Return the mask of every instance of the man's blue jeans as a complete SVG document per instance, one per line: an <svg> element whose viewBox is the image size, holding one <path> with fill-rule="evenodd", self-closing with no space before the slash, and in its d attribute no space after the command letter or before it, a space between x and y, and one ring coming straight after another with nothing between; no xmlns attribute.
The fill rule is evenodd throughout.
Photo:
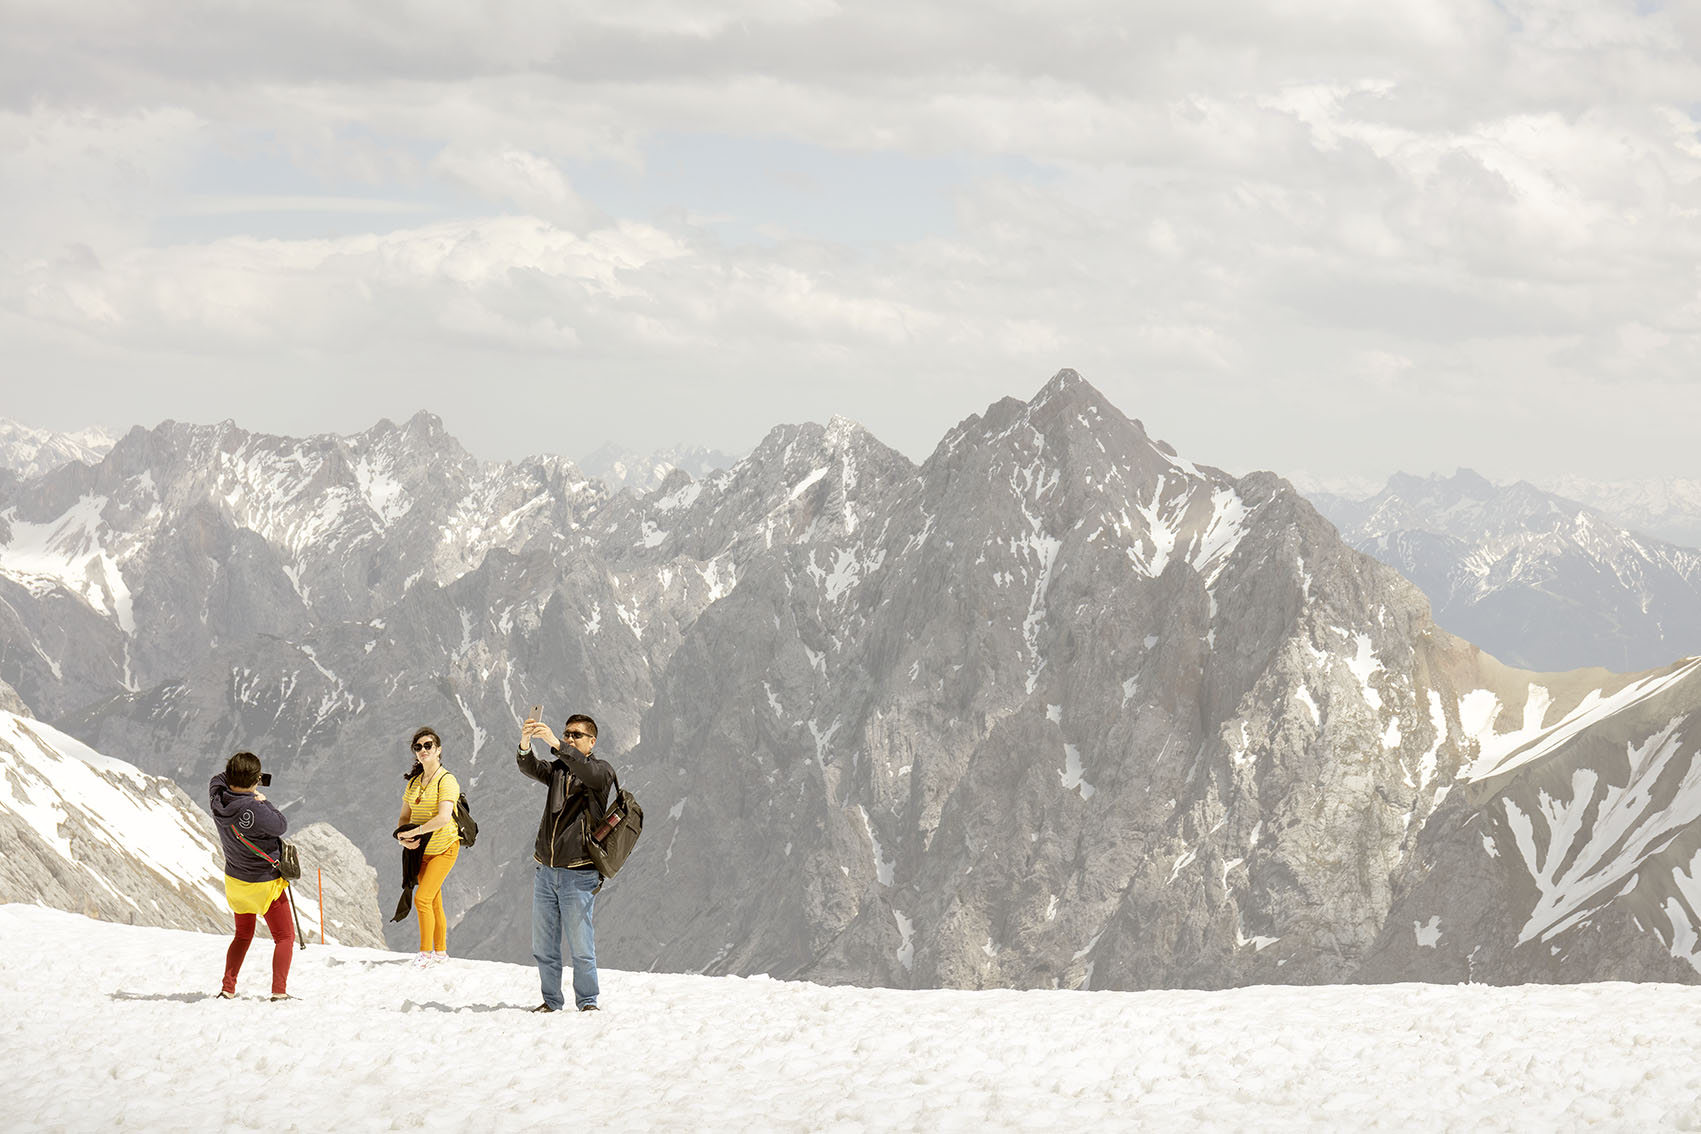
<svg viewBox="0 0 1701 1134"><path fill-rule="evenodd" d="M580 869L552 867L540 864L535 867L533 918L533 954L539 970L544 1004L557 1011L564 1007L562 984L562 940L564 933L573 968L573 986L576 1008L596 1004L599 990L594 948L593 925L594 890L600 885L600 875L594 867Z"/></svg>

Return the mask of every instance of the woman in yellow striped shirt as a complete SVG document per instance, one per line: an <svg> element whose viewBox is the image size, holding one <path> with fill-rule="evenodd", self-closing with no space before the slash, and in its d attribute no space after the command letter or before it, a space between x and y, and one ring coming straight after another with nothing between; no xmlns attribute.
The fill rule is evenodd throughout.
<svg viewBox="0 0 1701 1134"><path fill-rule="evenodd" d="M415 732L411 746L416 760L408 775L396 837L404 848L415 849L424 841L424 855L418 872L414 901L420 935L420 952L413 964L421 967L445 961L447 925L441 893L442 886L457 857L460 844L453 813L461 792L456 778L441 767L441 741L434 729L423 727Z"/></svg>

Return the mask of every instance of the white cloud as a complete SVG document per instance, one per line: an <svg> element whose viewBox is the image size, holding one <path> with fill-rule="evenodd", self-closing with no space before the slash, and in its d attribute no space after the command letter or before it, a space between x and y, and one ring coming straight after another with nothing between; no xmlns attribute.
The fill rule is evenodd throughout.
<svg viewBox="0 0 1701 1134"><path fill-rule="evenodd" d="M843 410L918 455L960 416L1072 364L1201 460L1379 474L1426 458L1496 468L1475 446L1527 445L1520 462L1652 460L1616 382L1659 393L1670 421L1696 406L1701 159L1693 99L1701 84L1696 6L1549 0L1232 3L899 4L776 0L709 7L678 3L303 4L283 16L213 4L38 6L0 48L0 238L0 316L8 339L53 373L113 370L113 362L271 368L281 353L353 382L385 354L410 357L414 386L453 398L482 351L619 372L602 413L657 414L655 391L690 376L722 383L717 405L680 421L702 431ZM829 210L779 222L749 199L712 199L687 175L668 183L657 168L676 139L765 139L891 159L884 210L906 209L906 164L971 155L925 235L870 245L840 238ZM779 171L788 193L820 193L822 172ZM218 218L223 227L173 228L181 217ZM1553 436L1522 425L1533 406Z"/></svg>
<svg viewBox="0 0 1701 1134"><path fill-rule="evenodd" d="M433 168L450 179L466 186L488 201L504 205L513 205L526 212L549 219L569 229L581 229L590 220L592 212L573 190L567 178L555 164L546 158L516 147L470 150L452 145L438 155Z"/></svg>

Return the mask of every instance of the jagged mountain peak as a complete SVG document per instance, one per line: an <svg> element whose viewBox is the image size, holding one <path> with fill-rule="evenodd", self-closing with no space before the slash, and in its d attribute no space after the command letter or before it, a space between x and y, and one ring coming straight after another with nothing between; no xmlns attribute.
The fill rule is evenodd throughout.
<svg viewBox="0 0 1701 1134"><path fill-rule="evenodd" d="M712 477L718 484L731 485L757 480L781 482L795 494L805 482L813 483L832 470L838 470L854 486L857 467L872 462L879 466L914 470L906 457L882 443L865 426L837 414L825 425L813 422L775 426L748 456L729 469L718 472Z"/></svg>
<svg viewBox="0 0 1701 1134"><path fill-rule="evenodd" d="M445 461L464 466L478 464L446 427L438 415L421 409L399 425L386 418L361 432L336 439L339 444L356 454L383 454L388 457L405 458L416 464Z"/></svg>
<svg viewBox="0 0 1701 1134"><path fill-rule="evenodd" d="M849 445L860 444L874 439L872 434L862 424L840 414L833 414L826 425L824 435L826 441L832 448L843 448Z"/></svg>
<svg viewBox="0 0 1701 1134"><path fill-rule="evenodd" d="M714 559L738 547L771 546L776 541L805 542L851 532L885 500L893 486L910 481L916 469L906 457L880 442L862 425L837 415L825 425L813 422L775 426L746 458L693 482L675 470L656 489L634 499L602 516L599 526L606 532L637 532L637 549L646 557L683 555L698 561ZM747 553L735 550L735 560Z"/></svg>
<svg viewBox="0 0 1701 1134"><path fill-rule="evenodd" d="M1104 421L1113 423L1115 427L1130 426L1148 441L1143 424L1136 419L1129 418L1094 385L1074 370L1066 368L1059 371L1040 388L1028 402L1015 404L1024 408L1030 417L1040 418L1047 414L1055 415L1059 420L1091 429ZM1163 446L1173 456L1175 450Z"/></svg>
<svg viewBox="0 0 1701 1134"><path fill-rule="evenodd" d="M1028 403L1030 407L1036 407L1053 402L1109 404L1095 386L1071 368L1062 368L1051 377Z"/></svg>
<svg viewBox="0 0 1701 1134"><path fill-rule="evenodd" d="M945 435L926 465L984 465L995 481L1010 478L1027 485L1054 484L1084 506L1094 496L1114 501L1128 495L1151 507L1206 486L1224 487L1233 481L1223 470L1193 463L1168 444L1150 437L1141 421L1128 417L1076 371L1063 369L1026 403L1009 397L992 404L984 413L966 419Z"/></svg>

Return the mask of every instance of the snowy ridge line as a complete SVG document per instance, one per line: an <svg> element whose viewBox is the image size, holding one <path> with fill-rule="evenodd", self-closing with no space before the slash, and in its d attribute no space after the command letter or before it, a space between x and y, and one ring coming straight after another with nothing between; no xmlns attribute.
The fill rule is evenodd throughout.
<svg viewBox="0 0 1701 1134"><path fill-rule="evenodd" d="M1478 741L1480 755L1459 773L1461 779L1476 783L1511 771L1549 755L1581 732L1681 682L1701 668L1701 657L1689 658L1668 673L1653 675L1630 683L1610 697L1602 697L1599 689L1590 691L1574 708L1552 726L1541 723L1552 698L1545 686L1530 684L1523 727L1507 733L1493 733L1493 723L1501 709L1498 699L1490 690L1478 689L1460 699L1460 719L1466 735Z"/></svg>
<svg viewBox="0 0 1701 1134"><path fill-rule="evenodd" d="M99 872L80 862L60 826L73 817L118 855L140 861L162 876L187 889L199 891L220 905L224 902L222 855L216 842L186 821L184 814L171 800L170 781L144 774L132 766L105 756L50 726L0 710L0 810L23 821L80 876L137 909L137 897L109 883Z"/></svg>

